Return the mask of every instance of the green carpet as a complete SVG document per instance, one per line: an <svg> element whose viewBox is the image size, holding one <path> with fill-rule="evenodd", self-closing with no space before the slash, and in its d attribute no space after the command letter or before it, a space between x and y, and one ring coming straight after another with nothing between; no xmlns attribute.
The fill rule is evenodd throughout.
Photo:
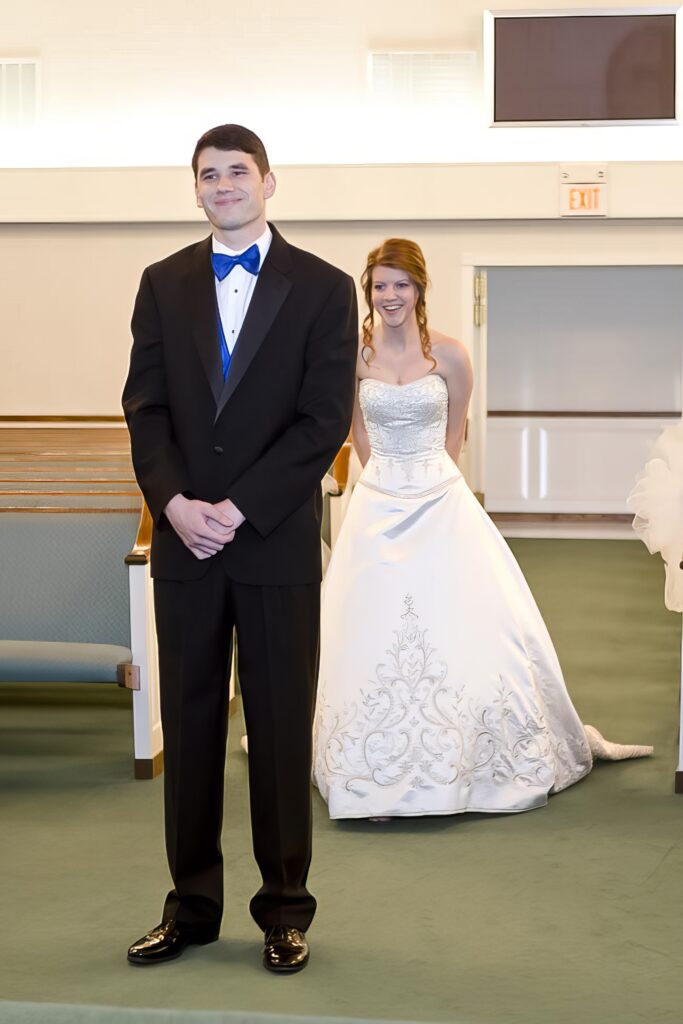
<svg viewBox="0 0 683 1024"><path fill-rule="evenodd" d="M674 797L681 630L681 617L664 611L662 565L635 542L520 540L512 543L551 630L579 713L612 739L655 743L654 759L598 766L586 780L550 800L549 807L522 815L408 819L381 824L328 821L322 800L315 794L315 854L310 881L320 908L310 935L313 957L306 971L289 979L268 975L260 965L260 939L246 907L257 883L248 827L245 756L236 747L241 727L233 720L226 804L226 915L219 943L189 950L179 962L144 971L125 964L126 945L157 922L167 882L162 839L161 782L133 782L128 694L99 687L0 687L1 906L0 1017L2 1024L125 1022L245 1022L313 1018L457 1022L461 1024L637 1024L677 1024L683 1017L681 923L683 884L683 797ZM49 1004L80 1004L72 1011Z"/></svg>

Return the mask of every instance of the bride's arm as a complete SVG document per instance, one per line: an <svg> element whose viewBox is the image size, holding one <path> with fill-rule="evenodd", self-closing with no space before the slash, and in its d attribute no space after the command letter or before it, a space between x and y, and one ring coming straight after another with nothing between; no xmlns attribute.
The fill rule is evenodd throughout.
<svg viewBox="0 0 683 1024"><path fill-rule="evenodd" d="M363 372L367 365L363 358L364 348L362 331L358 339L358 346L356 366L356 386L351 431L351 436L353 447L363 467L370 457L370 446L364 419L359 399L360 382L364 374Z"/></svg>
<svg viewBox="0 0 683 1024"><path fill-rule="evenodd" d="M472 367L467 348L455 339L443 338L438 345L438 358L439 370L446 379L449 396L449 408L446 435L446 449L451 458L456 462L460 454L464 440L467 415L473 384Z"/></svg>
<svg viewBox="0 0 683 1024"><path fill-rule="evenodd" d="M359 392L360 378L357 377L356 384L356 388L351 433L353 446L362 465L365 466L370 456L370 447L369 440L362 412L359 401Z"/></svg>

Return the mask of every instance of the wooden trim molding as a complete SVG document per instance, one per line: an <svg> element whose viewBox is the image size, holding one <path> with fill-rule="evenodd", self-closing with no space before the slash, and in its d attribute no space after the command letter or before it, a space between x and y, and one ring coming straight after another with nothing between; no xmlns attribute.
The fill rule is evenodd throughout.
<svg viewBox="0 0 683 1024"><path fill-rule="evenodd" d="M140 666L128 663L122 663L117 666L117 685L122 688L128 689L134 691L140 691L141 687L140 676Z"/></svg>
<svg viewBox="0 0 683 1024"><path fill-rule="evenodd" d="M37 484L42 483L53 485L70 483L85 484L103 483L108 484L131 484L135 482L134 477L127 478L111 477L95 477L89 476L85 479L77 477L69 477L65 476L55 477L46 475L38 478L26 472L22 477L0 477L0 484L6 484L11 483L16 484L32 482ZM139 491L124 492L118 491L97 491L50 491L46 493L104 494L108 493L135 496L139 496ZM73 468L81 473L88 471L79 467ZM40 493L31 491L20 491L19 493ZM13 493L5 491L4 493Z"/></svg>
<svg viewBox="0 0 683 1024"><path fill-rule="evenodd" d="M98 497L102 496L133 497L138 497L140 492L133 490L110 489L96 490L64 490L40 488L37 487L33 489L12 489L2 490L0 493L4 495L19 496L36 496L36 495L48 497L57 496L81 496ZM35 481L39 483L43 481Z"/></svg>
<svg viewBox="0 0 683 1024"><path fill-rule="evenodd" d="M340 488L340 492L343 492L346 486L348 478L348 469L352 446L351 440L347 440L339 451L334 461L332 468L332 474Z"/></svg>
<svg viewBox="0 0 683 1024"><path fill-rule="evenodd" d="M136 538L133 547L125 559L125 564L130 565L144 565L148 563L150 559L152 531L153 527L153 521L147 505L143 502Z"/></svg>
<svg viewBox="0 0 683 1024"><path fill-rule="evenodd" d="M134 777L138 780L151 780L157 777L163 772L164 766L163 749L152 758L148 759L135 758L134 767Z"/></svg>
<svg viewBox="0 0 683 1024"><path fill-rule="evenodd" d="M129 514L140 513L139 505L134 507L118 507L114 508L108 507L78 507L46 506L0 506L0 514L5 513L11 513L32 514L39 513L62 514Z"/></svg>
<svg viewBox="0 0 683 1024"><path fill-rule="evenodd" d="M679 795L683 795L683 771L677 770L675 774L675 779L674 790L675 794Z"/></svg>
<svg viewBox="0 0 683 1024"><path fill-rule="evenodd" d="M75 423L79 424L84 423L125 423L124 415L82 415L0 415L0 423Z"/></svg>
<svg viewBox="0 0 683 1024"><path fill-rule="evenodd" d="M89 466L74 466L72 471L87 473L92 471L92 465L100 468L114 463L117 471L121 471L121 465L129 465L130 459L128 453L124 451L106 451L94 452L90 450L56 451L16 452L6 448L0 452L0 464L16 467L22 465L33 468L42 465L50 467L56 464L70 464L80 457L92 464Z"/></svg>

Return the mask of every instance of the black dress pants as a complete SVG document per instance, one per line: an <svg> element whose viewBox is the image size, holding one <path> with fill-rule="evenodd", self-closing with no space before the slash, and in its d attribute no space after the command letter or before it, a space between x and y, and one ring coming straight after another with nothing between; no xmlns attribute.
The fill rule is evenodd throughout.
<svg viewBox="0 0 683 1024"><path fill-rule="evenodd" d="M218 554L201 580L191 581L155 581L155 607L159 645L161 713L164 738L165 833L168 859L174 887L166 898L163 919L175 918L187 924L220 924L223 907L223 864L221 837L228 714L228 687L233 625L238 636L238 666L249 744L249 780L253 849L264 882L249 904L252 916L263 930L280 923L306 931L314 915L316 902L305 886L311 857L311 778L312 732L319 634L320 585L280 586L251 586L231 581Z"/></svg>

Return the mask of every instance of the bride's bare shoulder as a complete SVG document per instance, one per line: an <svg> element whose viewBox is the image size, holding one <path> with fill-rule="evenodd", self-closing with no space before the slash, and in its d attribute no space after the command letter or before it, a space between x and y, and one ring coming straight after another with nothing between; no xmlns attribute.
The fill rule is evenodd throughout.
<svg viewBox="0 0 683 1024"><path fill-rule="evenodd" d="M456 339L445 335L437 331L430 330L430 337L432 344L432 353L439 367L445 375L452 375L466 379L472 379L472 369L470 357L467 349L463 343Z"/></svg>

